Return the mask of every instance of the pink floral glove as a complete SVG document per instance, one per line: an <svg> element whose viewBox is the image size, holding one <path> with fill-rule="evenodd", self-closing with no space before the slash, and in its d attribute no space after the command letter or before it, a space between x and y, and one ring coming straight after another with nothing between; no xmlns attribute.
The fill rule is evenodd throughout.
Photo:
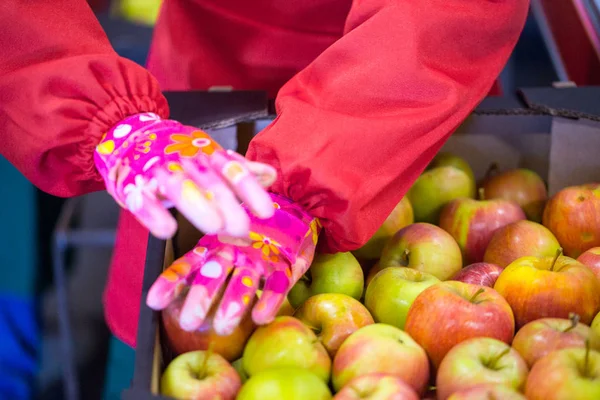
<svg viewBox="0 0 600 400"><path fill-rule="evenodd" d="M210 235L204 236L193 250L177 260L163 272L150 289L147 298L147 305L156 310L163 309L180 294L184 287L191 286L179 316L182 329L192 331L200 327L219 294L223 285L227 285L213 320L215 331L222 336L232 333L252 303L257 290L264 278L263 293L252 311L252 318L256 324L266 324L273 320L290 289L306 271L312 262L320 229L319 222L286 198L272 194L273 216L267 219L260 219L250 214L251 228L247 239Z"/></svg>
<svg viewBox="0 0 600 400"><path fill-rule="evenodd" d="M240 203L244 202L257 217L268 218L273 215L272 202L265 188L273 184L276 174L272 167L247 160L233 151L225 150L203 131L172 120L165 120L152 113L143 113L128 117L108 131L97 147L95 153L95 165L106 183L107 191L123 207L129 210L154 235L163 239L171 237L177 229L177 223L167 209L174 206L201 231L211 235L221 233L236 237L247 237L250 226L250 218Z"/></svg>

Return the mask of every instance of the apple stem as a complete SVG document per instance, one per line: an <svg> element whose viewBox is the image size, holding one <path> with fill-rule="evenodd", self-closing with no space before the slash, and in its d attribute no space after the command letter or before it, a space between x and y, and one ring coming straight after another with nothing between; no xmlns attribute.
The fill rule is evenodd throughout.
<svg viewBox="0 0 600 400"><path fill-rule="evenodd" d="M476 299L479 295L485 291L485 289L484 288L480 288L477 292L476 291L470 299L470 302L473 303L474 303Z"/></svg>
<svg viewBox="0 0 600 400"><path fill-rule="evenodd" d="M568 332L576 327L577 327L578 323L579 323L580 319L579 315L575 313L570 313L569 316L570 322L571 320L571 325L563 331L566 332L564 333Z"/></svg>
<svg viewBox="0 0 600 400"><path fill-rule="evenodd" d="M214 346L214 342L211 342L205 354L205 359L204 357L203 363L200 370L198 374L199 378L199 379L203 379L205 377L206 373L206 369L208 364L208 360L211 358L213 351Z"/></svg>
<svg viewBox="0 0 600 400"><path fill-rule="evenodd" d="M402 260L403 266L408 266L409 264L409 260L410 250L407 248L406 248L403 253Z"/></svg>
<svg viewBox="0 0 600 400"><path fill-rule="evenodd" d="M552 262L550 269L550 271L554 271L554 268L556 263L558 259L562 254L563 253L563 249L559 247L556 252L555 256Z"/></svg>
<svg viewBox="0 0 600 400"><path fill-rule="evenodd" d="M512 347L508 347L492 359L490 361L488 364L489 367L493 369L494 368L495 368L497 362L504 356L510 352L511 348Z"/></svg>
<svg viewBox="0 0 600 400"><path fill-rule="evenodd" d="M480 202L485 200L485 189L482 187L481 186L478 190L478 194Z"/></svg>

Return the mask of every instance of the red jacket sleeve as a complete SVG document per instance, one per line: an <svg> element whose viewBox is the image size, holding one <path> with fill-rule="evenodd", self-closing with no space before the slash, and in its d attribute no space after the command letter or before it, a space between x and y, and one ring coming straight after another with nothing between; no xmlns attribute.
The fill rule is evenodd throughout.
<svg viewBox="0 0 600 400"><path fill-rule="evenodd" d="M93 151L105 130L127 116L142 111L153 111L164 117L168 117L168 106L154 78L142 67L116 55L98 21L85 0L63 0L41 1L3 0L0 4L0 104L0 153L14 165L34 184L46 192L59 196L71 196L104 188L103 183L96 171L93 160Z"/></svg>
<svg viewBox="0 0 600 400"><path fill-rule="evenodd" d="M508 59L518 39L528 12L528 0L440 0L418 1L396 0L355 0L346 22L344 35L283 87L277 98L277 119L251 142L247 157L274 165L280 174L273 190L300 203L323 222L322 250L332 252L353 250L366 242L395 206L451 134L486 95Z"/></svg>

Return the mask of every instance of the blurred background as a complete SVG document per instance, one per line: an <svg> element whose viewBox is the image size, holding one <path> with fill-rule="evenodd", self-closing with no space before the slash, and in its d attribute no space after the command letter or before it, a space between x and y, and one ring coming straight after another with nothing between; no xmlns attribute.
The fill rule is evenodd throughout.
<svg viewBox="0 0 600 400"><path fill-rule="evenodd" d="M0 190L0 220L3 228L0 232L0 266L3 278L0 282L0 318L9 319L9 314L3 311L20 302L37 305L37 317L25 323L32 334L25 344L6 341L0 329L0 346L20 346L40 354L36 393L38 399L63 399L64 395L62 380L63 354L60 344L57 293L53 270L59 261L65 267L68 305L73 333L74 359L79 379L80 391L85 399L118 399L120 391L129 385L133 363L133 351L112 338L105 324L102 308L102 294L107 274L119 207L103 192L81 197L66 227L85 231L90 243L78 243L64 251L64 259L52 258L53 232L65 207L65 201L45 194L32 187L10 164L0 157L0 173L4 180ZM548 0L533 1L529 20L518 44L501 77L502 88L505 93L513 93L519 87L562 85L596 85L600 79L600 65L597 18L600 1ZM162 0L89 0L116 51L122 56L144 65L152 35L152 28ZM43 338L40 348L35 339L36 330ZM0 360L0 366L13 367L7 360Z"/></svg>

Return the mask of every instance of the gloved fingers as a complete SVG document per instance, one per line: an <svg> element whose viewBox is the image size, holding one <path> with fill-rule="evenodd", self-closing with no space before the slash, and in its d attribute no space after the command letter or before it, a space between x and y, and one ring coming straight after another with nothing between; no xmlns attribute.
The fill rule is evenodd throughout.
<svg viewBox="0 0 600 400"><path fill-rule="evenodd" d="M167 239L172 237L175 233L177 229L177 222L157 197L157 184L156 180L152 180L146 181L141 175L135 176L135 183L128 184L123 190L125 200L124 202L126 207L142 225L143 225L156 237L162 239ZM145 183L140 183L145 180Z"/></svg>
<svg viewBox="0 0 600 400"><path fill-rule="evenodd" d="M146 304L151 308L155 310L161 310L168 306L178 295L182 287L186 286L197 270L199 266L205 262L208 251L205 247L198 245L191 251L176 260L167 268L163 271L150 288L146 300Z"/></svg>
<svg viewBox="0 0 600 400"><path fill-rule="evenodd" d="M211 195L198 186L196 182L185 172L168 173L159 167L153 171L161 187L161 191L164 197L171 201L181 214L185 216L189 222L201 231L207 234L215 234L219 232L223 229L224 223L223 219L217 207L211 199Z"/></svg>
<svg viewBox="0 0 600 400"><path fill-rule="evenodd" d="M246 266L242 267L236 267L228 284L213 321L213 326L217 334L225 336L231 334L239 324L251 305L259 285L261 276L261 271L253 266Z"/></svg>
<svg viewBox="0 0 600 400"><path fill-rule="evenodd" d="M231 158L238 161L243 164L245 164L248 169L256 178L259 184L265 188L269 187L275 182L277 175L276 170L270 165L258 162L250 161L245 158L239 154L230 150L226 152Z"/></svg>
<svg viewBox="0 0 600 400"><path fill-rule="evenodd" d="M275 317L284 301L287 294L291 288L291 273L289 268L277 268L267 278L264 287L263 293L252 311L252 318L255 323L259 325L270 323Z"/></svg>
<svg viewBox="0 0 600 400"><path fill-rule="evenodd" d="M197 158L193 161L188 159L182 159L181 163L187 174L191 178L212 197L212 202L218 209L224 224L221 234L237 237L247 237L250 229L250 220L247 214L229 187L216 172L211 169L204 158Z"/></svg>
<svg viewBox="0 0 600 400"><path fill-rule="evenodd" d="M249 171L244 162L238 160L229 156L227 152L215 152L209 159L210 164L221 176L229 185L239 199L241 199L257 217L265 219L271 217L274 213L274 208L270 197L266 190L259 184L255 176Z"/></svg>
<svg viewBox="0 0 600 400"><path fill-rule="evenodd" d="M180 314L180 319L179 321L181 328L187 331L192 331L197 329L201 326L209 312L220 290L227 278L232 268L231 261L220 257L209 257L204 264L202 264L198 270L188 293Z"/></svg>

